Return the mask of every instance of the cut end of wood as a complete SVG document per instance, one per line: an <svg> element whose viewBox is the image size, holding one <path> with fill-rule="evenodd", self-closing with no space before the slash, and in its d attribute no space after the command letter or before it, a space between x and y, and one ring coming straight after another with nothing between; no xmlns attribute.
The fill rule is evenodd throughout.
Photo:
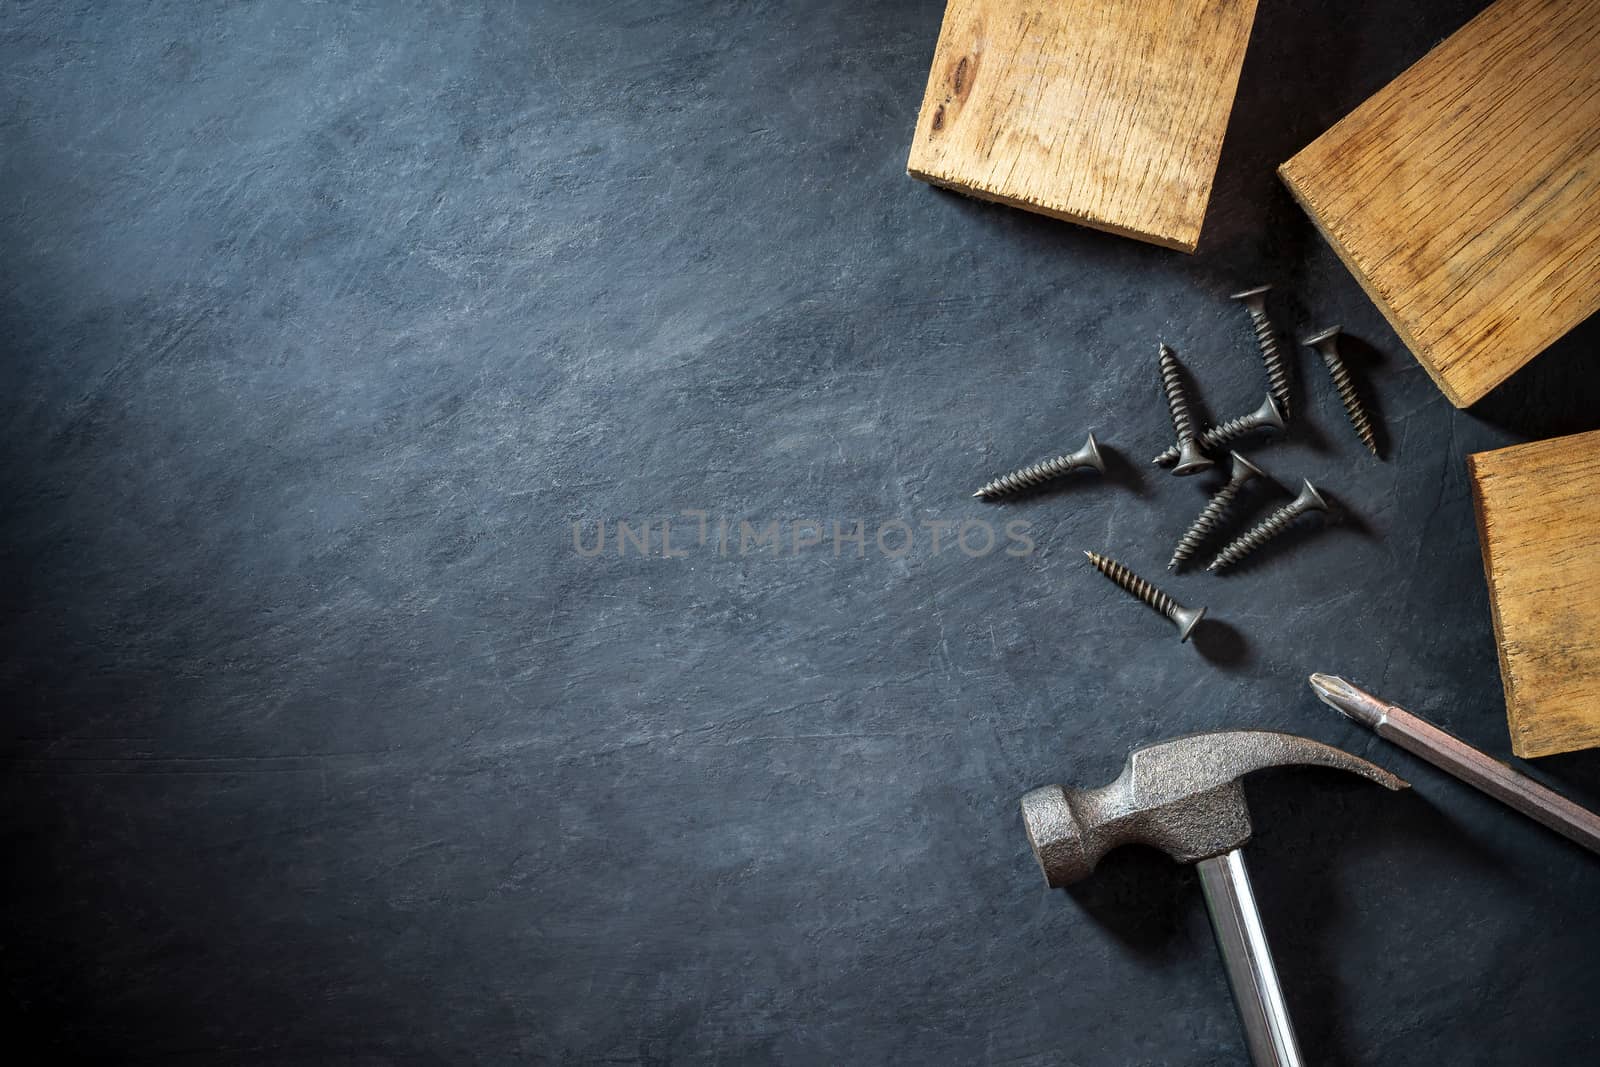
<svg viewBox="0 0 1600 1067"><path fill-rule="evenodd" d="M983 201L1021 209L1048 217L1193 255L1198 245L1199 227L1194 227L1183 233L1163 233L1137 229L1037 201L1008 196L998 192L979 188L907 165L908 176L941 189Z"/></svg>
<svg viewBox="0 0 1600 1067"><path fill-rule="evenodd" d="M1587 723L1573 721L1568 728L1550 736L1530 731L1518 731L1514 729L1511 735L1511 746L1513 754L1520 758L1531 759L1590 749L1600 746L1600 730Z"/></svg>

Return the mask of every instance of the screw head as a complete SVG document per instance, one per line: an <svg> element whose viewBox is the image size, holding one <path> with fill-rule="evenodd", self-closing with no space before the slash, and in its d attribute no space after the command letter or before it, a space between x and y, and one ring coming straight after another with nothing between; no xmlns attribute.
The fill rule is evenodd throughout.
<svg viewBox="0 0 1600 1067"><path fill-rule="evenodd" d="M1193 631L1206 614L1206 607L1192 609L1179 607L1174 609L1172 616L1173 621L1179 628L1179 638L1181 644L1188 641Z"/></svg>
<svg viewBox="0 0 1600 1067"><path fill-rule="evenodd" d="M1230 299L1241 301L1250 315L1257 317L1265 315L1265 303L1264 296L1271 289L1271 285L1265 285L1232 294Z"/></svg>
<svg viewBox="0 0 1600 1067"><path fill-rule="evenodd" d="M1275 398L1269 393L1260 407L1251 415L1251 419L1259 426L1268 427L1281 431L1286 428L1286 421L1281 409Z"/></svg>
<svg viewBox="0 0 1600 1067"><path fill-rule="evenodd" d="M1091 467L1101 474L1105 473L1106 467L1093 433L1090 431L1083 446L1069 457L1076 465L1084 467Z"/></svg>
<svg viewBox="0 0 1600 1067"><path fill-rule="evenodd" d="M1301 512L1317 511L1326 512L1331 510L1326 500L1315 486L1309 480L1305 478L1300 492L1291 505Z"/></svg>
<svg viewBox="0 0 1600 1067"><path fill-rule="evenodd" d="M1342 332L1342 326L1334 325L1302 341L1302 345L1320 349L1325 343L1334 342Z"/></svg>
<svg viewBox="0 0 1600 1067"><path fill-rule="evenodd" d="M1230 451L1232 466L1230 474L1230 481L1241 485L1255 478L1265 478L1266 476L1261 469L1237 451Z"/></svg>
<svg viewBox="0 0 1600 1067"><path fill-rule="evenodd" d="M1201 452L1196 441L1192 439L1180 446L1178 461L1171 472L1176 476L1188 476L1208 469L1213 466L1213 461Z"/></svg>

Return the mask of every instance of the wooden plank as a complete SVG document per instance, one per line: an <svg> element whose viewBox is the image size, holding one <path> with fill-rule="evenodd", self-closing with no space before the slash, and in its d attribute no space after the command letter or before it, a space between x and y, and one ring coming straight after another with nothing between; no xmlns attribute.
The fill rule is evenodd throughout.
<svg viewBox="0 0 1600 1067"><path fill-rule="evenodd" d="M1256 0L1057 0L1043 3L1014 0L949 0L908 164L909 175L961 192L1189 252L1196 247L1256 7Z"/></svg>
<svg viewBox="0 0 1600 1067"><path fill-rule="evenodd" d="M1456 407L1471 405L1600 306L1600 0L1499 0L1279 169L1282 178L1409 348Z"/></svg>
<svg viewBox="0 0 1600 1067"><path fill-rule="evenodd" d="M1472 455L1468 461L1507 704L1513 751L1527 758L1600 745L1600 430Z"/></svg>

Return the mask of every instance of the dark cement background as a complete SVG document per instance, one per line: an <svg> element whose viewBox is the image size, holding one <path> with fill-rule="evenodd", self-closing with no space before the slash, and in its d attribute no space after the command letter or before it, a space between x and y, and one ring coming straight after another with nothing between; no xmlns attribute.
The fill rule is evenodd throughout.
<svg viewBox="0 0 1600 1067"><path fill-rule="evenodd" d="M927 189L902 173L943 5L898 3L44 3L0 4L0 341L4 354L4 995L11 1042L104 1061L346 1062L1233 1064L1243 1049L1192 874L1149 852L1120 855L1076 894L1046 891L1026 848L1014 802L1028 786L1109 778L1131 745L1229 725L1290 729L1367 754L1416 782L1402 797L1326 772L1274 772L1250 785L1259 831L1250 858L1302 1041L1314 1063L1572 1064L1596 1059L1597 860L1346 724L1304 688L1310 670L1342 672L1500 754L1509 744L1463 461L1468 451L1600 425L1593 320L1470 413L1448 406L1289 200L1271 169L1467 19L1477 3L1262 3L1199 254L1188 257ZM1265 279L1283 287L1273 312L1291 335L1338 320L1383 418L1388 461L1364 456L1319 368L1302 358L1304 421L1257 459L1286 482L1310 475L1354 513L1345 527L1306 534L1239 576L1184 575L1167 586L1226 623L1199 652L1088 571L1079 549L1099 548L1156 577L1205 490L1144 466L1169 435L1152 368L1158 338L1181 350L1217 414L1254 407L1264 387L1232 290ZM656 520L685 508L750 522L1024 519L1038 548L1025 559L917 547L902 559L687 548L684 558L579 557L571 525ZM982 478L1078 441L1090 427L1130 465L999 513L967 498ZM1539 762L1541 778L1600 804L1600 759L1588 752Z"/></svg>

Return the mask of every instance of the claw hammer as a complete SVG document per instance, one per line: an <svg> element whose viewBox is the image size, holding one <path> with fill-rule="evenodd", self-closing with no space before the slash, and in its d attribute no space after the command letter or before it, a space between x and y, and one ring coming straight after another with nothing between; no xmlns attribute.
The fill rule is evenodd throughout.
<svg viewBox="0 0 1600 1067"><path fill-rule="evenodd" d="M1331 746L1285 733L1241 730L1195 734L1133 751L1118 778L1100 788L1074 789L1052 784L1029 791L1020 801L1028 839L1050 886L1059 888L1087 877L1104 853L1125 844L1141 843L1162 849L1179 862L1195 864L1253 1064L1259 1067L1298 1067L1302 1061L1241 852L1253 831L1240 779L1252 771L1283 765L1320 765L1356 773L1395 791L1408 784L1373 764Z"/></svg>

